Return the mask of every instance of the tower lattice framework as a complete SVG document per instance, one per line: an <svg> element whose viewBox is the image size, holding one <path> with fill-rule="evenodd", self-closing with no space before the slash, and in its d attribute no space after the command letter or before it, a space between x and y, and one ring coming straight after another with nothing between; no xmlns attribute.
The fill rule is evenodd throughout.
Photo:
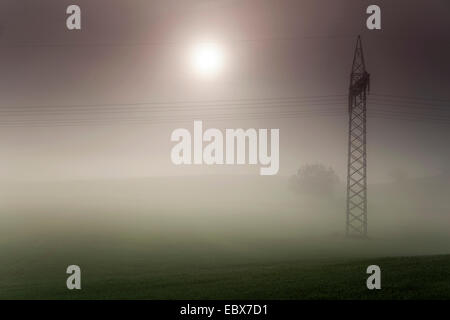
<svg viewBox="0 0 450 320"><path fill-rule="evenodd" d="M350 236L367 237L367 164L366 160L367 156L366 151L366 98L367 94L370 90L370 76L366 70L361 39L359 35L354 54L349 91L349 125L348 148L348 165L347 190L346 235Z"/></svg>

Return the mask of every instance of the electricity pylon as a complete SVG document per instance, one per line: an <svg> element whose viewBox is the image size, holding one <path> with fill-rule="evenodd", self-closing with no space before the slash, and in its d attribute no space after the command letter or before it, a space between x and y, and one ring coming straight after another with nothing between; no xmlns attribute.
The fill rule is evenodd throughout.
<svg viewBox="0 0 450 320"><path fill-rule="evenodd" d="M348 162L347 195L346 232L347 236L367 237L367 174L366 151L366 95L370 90L370 75L366 71L361 39L358 35L353 61L349 91L349 125L348 148Z"/></svg>

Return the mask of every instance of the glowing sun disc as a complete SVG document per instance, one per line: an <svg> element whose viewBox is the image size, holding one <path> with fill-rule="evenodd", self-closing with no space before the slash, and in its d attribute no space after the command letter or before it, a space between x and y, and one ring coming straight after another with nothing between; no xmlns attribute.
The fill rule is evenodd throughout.
<svg viewBox="0 0 450 320"><path fill-rule="evenodd" d="M218 73L222 69L224 62L224 54L222 48L218 45L214 43L203 43L198 45L193 49L192 56L192 63L195 71L203 75L213 75Z"/></svg>

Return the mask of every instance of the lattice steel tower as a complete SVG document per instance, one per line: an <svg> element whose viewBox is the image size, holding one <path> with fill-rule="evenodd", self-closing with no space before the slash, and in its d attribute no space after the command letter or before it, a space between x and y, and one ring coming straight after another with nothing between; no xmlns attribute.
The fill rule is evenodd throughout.
<svg viewBox="0 0 450 320"><path fill-rule="evenodd" d="M366 71L361 39L358 35L353 61L349 91L349 125L348 148L348 162L347 195L346 232L347 236L367 237L367 183L366 142L366 95L370 90L370 75Z"/></svg>

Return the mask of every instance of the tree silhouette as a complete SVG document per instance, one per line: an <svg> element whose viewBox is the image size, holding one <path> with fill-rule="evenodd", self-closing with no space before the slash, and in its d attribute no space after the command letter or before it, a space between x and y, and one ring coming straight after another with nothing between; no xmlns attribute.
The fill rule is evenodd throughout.
<svg viewBox="0 0 450 320"><path fill-rule="evenodd" d="M319 164L308 164L304 165L298 170L297 174L291 177L290 181L290 185L293 189L301 192L313 194L318 195L330 195L334 192L335 188L339 183L339 178L333 169L322 164L318 163Z"/></svg>

